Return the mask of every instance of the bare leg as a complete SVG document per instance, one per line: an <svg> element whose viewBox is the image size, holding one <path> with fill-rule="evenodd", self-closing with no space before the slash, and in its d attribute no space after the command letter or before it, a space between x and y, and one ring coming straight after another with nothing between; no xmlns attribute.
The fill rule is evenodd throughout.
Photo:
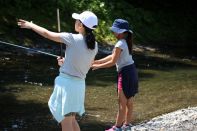
<svg viewBox="0 0 197 131"><path fill-rule="evenodd" d="M73 116L67 116L64 118L65 119L61 121L62 131L74 131L73 128L72 122L73 120Z"/></svg>
<svg viewBox="0 0 197 131"><path fill-rule="evenodd" d="M119 126L118 127L122 126L123 121L125 120L126 108L127 100L122 90L119 90L118 92L119 106L119 110L117 114L116 122L115 126Z"/></svg>
<svg viewBox="0 0 197 131"><path fill-rule="evenodd" d="M132 122L133 120L133 97L129 98L127 101L127 105L126 103L127 108L126 113L125 124L128 124Z"/></svg>
<svg viewBox="0 0 197 131"><path fill-rule="evenodd" d="M80 131L80 128L78 123L75 117L76 115L73 116L73 121L72 122L73 128L74 130L72 131Z"/></svg>

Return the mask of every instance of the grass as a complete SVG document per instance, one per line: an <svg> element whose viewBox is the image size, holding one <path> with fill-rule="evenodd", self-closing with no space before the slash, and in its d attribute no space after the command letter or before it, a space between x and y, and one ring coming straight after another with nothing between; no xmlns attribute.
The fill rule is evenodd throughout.
<svg viewBox="0 0 197 131"><path fill-rule="evenodd" d="M0 130L12 130L13 128L17 128L21 130L60 130L61 128L53 119L49 111L47 104L48 100L53 89L53 80L57 74L58 69L50 70L51 66L56 68L56 60L50 59L51 61L47 63L49 59L43 58L41 63L38 59L34 58L28 57L28 63L24 63L25 59L20 56L14 56L7 54L5 55L7 56L1 55L1 66L0 70L1 74L0 93ZM135 54L136 63L139 75L139 93L135 96L134 113L135 118L134 123L138 123L152 118L159 115L190 106L197 106L197 87L196 89L197 81L197 62L193 60L186 61L179 58L172 58L168 56L154 53L142 54ZM82 131L102 131L114 123L117 111L117 106L116 86L115 82L116 76L115 68L108 69L102 69L94 71L90 71L87 77L86 99L85 104L87 115L79 122ZM28 70L32 70L32 73L29 73L29 82L24 82L23 75ZM43 82L43 86L40 86L34 82ZM3 59L5 58L11 58L9 59Z"/></svg>

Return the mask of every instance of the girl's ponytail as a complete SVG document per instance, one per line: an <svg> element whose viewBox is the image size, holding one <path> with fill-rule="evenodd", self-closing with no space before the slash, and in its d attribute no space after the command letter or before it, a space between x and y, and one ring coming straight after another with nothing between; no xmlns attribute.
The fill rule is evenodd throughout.
<svg viewBox="0 0 197 131"><path fill-rule="evenodd" d="M89 28L84 25L85 31L86 33L85 38L88 49L92 49L91 50L95 49L95 37L92 31L93 31L93 30Z"/></svg>
<svg viewBox="0 0 197 131"><path fill-rule="evenodd" d="M133 34L129 31L125 32L126 34L126 38L125 38L128 46L129 54L132 55L133 43Z"/></svg>

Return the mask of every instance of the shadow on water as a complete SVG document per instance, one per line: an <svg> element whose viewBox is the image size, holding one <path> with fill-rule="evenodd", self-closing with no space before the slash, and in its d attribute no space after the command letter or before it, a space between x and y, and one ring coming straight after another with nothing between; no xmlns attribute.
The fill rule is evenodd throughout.
<svg viewBox="0 0 197 131"><path fill-rule="evenodd" d="M10 87L1 84L0 89L0 119L1 123L0 124L0 130L4 131L21 130L19 131L35 130L39 131L44 130L52 131L57 130L55 131L61 130L61 126L53 119L51 114L48 108L47 103L41 103L31 100L19 100L15 97L14 93L18 92L22 92L26 89L21 89L21 87L20 86ZM106 123L101 122L96 120L94 117L90 116L91 117L87 116L81 120L79 121L80 127L82 131L101 131L105 130L107 126ZM102 110L99 108L93 108L91 109L86 109L89 110Z"/></svg>
<svg viewBox="0 0 197 131"><path fill-rule="evenodd" d="M0 117L1 124L0 122L0 128L2 131L5 130L15 130L13 129L19 130L36 129L43 128L44 130L44 126L48 126L46 127L50 129L54 129L54 127L57 127L52 118L51 117L49 110L46 104L40 103L35 102L37 101L27 100L18 100L15 95L17 92L20 93L24 91L26 89L23 89L19 86L10 87L5 85L1 84L0 89Z"/></svg>

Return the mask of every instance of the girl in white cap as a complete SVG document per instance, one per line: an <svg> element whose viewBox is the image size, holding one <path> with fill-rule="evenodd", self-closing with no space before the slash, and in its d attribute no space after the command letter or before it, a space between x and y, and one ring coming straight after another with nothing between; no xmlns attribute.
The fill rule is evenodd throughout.
<svg viewBox="0 0 197 131"><path fill-rule="evenodd" d="M18 25L22 28L30 29L34 31L44 37L59 43L64 43L66 46L65 57L62 63L60 58L58 58L58 62L60 66L60 74L56 77L53 92L48 102L49 108L55 119L60 123L62 127L62 131L80 131L79 126L75 118L76 114L82 115L85 111L84 107L85 89L85 81L86 75L91 66L92 63L98 51L97 45L95 41L95 37L92 31L95 29L98 24L98 20L96 15L89 11L85 11L80 14L74 13L72 14L72 18L76 19L75 26L75 30L78 34L69 33L63 32L65 33L58 33L52 32L46 29L35 24L21 19L18 21Z"/></svg>
<svg viewBox="0 0 197 131"><path fill-rule="evenodd" d="M133 98L138 91L138 77L133 58L132 57L132 44L133 46L132 37L133 33L129 28L129 24L126 20L120 19L116 19L110 29L118 40L118 42L116 43L112 54L102 59L94 61L93 65L92 66L93 70L101 68L105 68L110 67L116 64L118 75L117 83L117 87L119 103L119 109L118 111L115 125L113 127L105 131L129 131L131 130L131 126L133 109Z"/></svg>

